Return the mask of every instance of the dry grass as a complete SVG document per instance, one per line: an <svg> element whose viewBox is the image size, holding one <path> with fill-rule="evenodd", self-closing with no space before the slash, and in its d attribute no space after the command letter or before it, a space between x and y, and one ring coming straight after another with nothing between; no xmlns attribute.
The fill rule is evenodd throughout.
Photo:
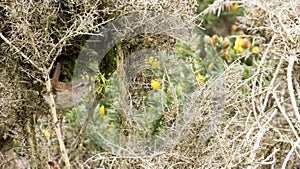
<svg viewBox="0 0 300 169"><path fill-rule="evenodd" d="M227 66L225 71L219 78L213 79L200 86L198 90L185 105L185 113L174 119L170 116L172 124L161 137L164 143L160 149L149 152L142 151L144 148L136 144L126 147L110 144L116 150L112 153L108 152L98 153L86 147L78 152L72 160L71 165L76 168L94 168L98 167L113 168L281 168L299 168L299 143L300 115L299 111L300 101L300 70L299 61L300 3L281 0L261 1L257 0L247 1L239 1L241 6L245 7L245 16L239 18L240 26L253 34L253 38L262 45L263 49L258 66L251 70L252 76L246 80L242 80L243 67L237 62ZM49 57L41 57L44 51L38 52L44 48L46 52L52 41L48 39L40 39L42 34L19 34L27 30L18 30L20 26L32 30L25 23L14 21L17 17L11 16L8 23L24 24L26 25L16 25L12 29L10 41L18 48L26 48L21 51L32 58L27 58L14 52L19 51L3 43L1 45L1 60L7 65L5 71L0 63L1 75L0 88L1 94L0 111L0 133L2 137L9 135L16 138L23 138L22 129L24 124L17 121L28 117L16 117L27 113L20 110L27 104L26 110L32 112L31 116L37 117L40 111L48 111L31 102L31 98L39 98L33 91L34 85L23 85L23 80L7 76L14 71L13 63L17 61L23 63L20 69L28 82L32 78L43 82L42 74L35 67L45 68L42 64L53 65L54 61L50 62L56 55ZM51 159L60 159L60 155L54 153L57 148L56 138L46 140L39 128L37 132L38 147L44 149L41 152L42 164ZM192 8L188 8L186 4L167 1L162 1L160 5L149 5L156 11L163 11L167 13L180 13L188 19L193 19ZM145 9L145 3L137 4L132 1L107 1L109 8L103 10L108 10L121 16L129 12ZM217 12L230 2L218 0L204 12ZM41 126L52 128L51 120L47 121L47 116L43 116L37 120ZM73 148L74 134L65 132L64 137L70 138L70 142L66 141L69 149ZM84 34L92 22L86 18L86 25L82 25L80 33ZM217 102L219 94L215 91L221 91L221 96L225 97L224 101ZM37 48L34 44L43 41L47 42ZM63 37L76 36L66 31ZM60 43L61 48L54 49L59 53L64 43ZM99 27L92 27L90 31L97 30ZM0 4L2 8L7 4ZM175 4L169 8L168 4ZM19 91L25 92L23 96ZM25 152L30 152L28 147ZM140 152L134 151L141 148ZM5 30L3 24L1 28Z"/></svg>

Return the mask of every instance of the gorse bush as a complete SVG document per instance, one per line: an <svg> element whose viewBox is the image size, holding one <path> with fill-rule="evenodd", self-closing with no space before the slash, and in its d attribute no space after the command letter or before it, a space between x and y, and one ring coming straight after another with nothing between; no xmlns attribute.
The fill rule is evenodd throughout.
<svg viewBox="0 0 300 169"><path fill-rule="evenodd" d="M299 34L298 3L285 0L260 1L194 0L174 1L126 1L122 0L104 1L61 1L55 2L0 2L0 47L0 90L1 94L0 111L0 168L42 168L48 165L52 168L60 167L73 168L299 168L298 139L300 87L298 41ZM58 102L57 96L66 96L68 103L72 102L74 92L85 87L80 100L75 100L78 105L68 110L61 108L73 106ZM203 32L193 29L196 23L205 28ZM52 75L60 63L61 71L58 76ZM43 99L43 95L48 97L47 104Z"/></svg>
<svg viewBox="0 0 300 169"><path fill-rule="evenodd" d="M157 140L159 135L161 138L167 130L175 124L179 117L184 113L183 106L187 96L191 94L197 90L197 86L203 84L205 79L196 68L200 67L201 61L191 62L193 56L185 56L178 45L175 51L158 51L151 54L151 52L133 54L124 59L124 69L117 70L109 80L108 84L105 88L105 92L102 97L100 103L96 109L99 110L99 114L93 116L91 127L88 131L89 137L93 138L95 144L106 149L111 148L106 146L109 142L120 146L120 137L126 137L126 146L144 146L142 147L132 147L132 150L147 153L145 149L147 148L146 143L151 145L157 149L162 142ZM198 39L193 39L184 46L189 46L194 45L194 50L189 53L195 54L194 58L199 58L200 49L196 49L199 44L200 34ZM149 151L154 151L149 147Z"/></svg>
<svg viewBox="0 0 300 169"><path fill-rule="evenodd" d="M123 155L129 156L133 155L143 155L154 154L176 145L170 145L166 137L173 133L169 139L177 138L182 139L179 130L185 130L185 122L197 117L204 118L196 121L200 126L194 128L202 135L200 140L199 145L209 145L214 136L217 126L222 118L227 119L237 114L231 109L225 109L230 115L221 114L223 110L221 106L223 101L219 99L227 92L216 88L225 88L224 83L215 81L225 70L229 66L237 62L245 67L242 75L239 80L251 77L250 67L255 65L255 60L262 48L252 39L236 28L236 25L232 25L231 32L231 36L223 37L216 35L210 36L195 32L192 35L186 42L176 42L174 50L160 50L132 53L122 61L124 65L118 68L108 80L100 73L97 74L95 80L101 82L96 86L96 91L101 94L101 99L95 110L85 131L83 142L85 147L92 146L100 152L109 152L113 154L117 154L124 148ZM205 86L212 92L217 92L208 97L206 101L212 103L203 103L195 95L200 88L205 90ZM78 119L87 119L90 115L86 113L89 108L77 109ZM242 89L245 94L251 92L246 89ZM251 59L249 65L246 65L246 60ZM211 111L215 112L215 114L207 113ZM204 110L201 111L200 104ZM226 81L222 78L218 80ZM221 92L225 92L222 94L216 94ZM190 99L195 99L192 103ZM175 131L179 133L174 134Z"/></svg>
<svg viewBox="0 0 300 169"><path fill-rule="evenodd" d="M198 4L196 12L197 13L199 17L197 18L201 25L204 29L205 34L211 36L215 34L217 34L223 36L230 35L230 31L231 25L235 23L236 21L238 16L242 16L243 14L243 8L239 7L239 3L223 2L219 2L221 5L213 9L214 13L209 12L205 11L206 9L214 3L214 0L197 0ZM201 14L204 13L204 15Z"/></svg>

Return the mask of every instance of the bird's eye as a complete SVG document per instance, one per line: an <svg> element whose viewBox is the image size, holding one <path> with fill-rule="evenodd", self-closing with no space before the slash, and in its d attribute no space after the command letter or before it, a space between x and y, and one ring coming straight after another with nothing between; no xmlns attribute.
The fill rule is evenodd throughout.
<svg viewBox="0 0 300 169"><path fill-rule="evenodd" d="M86 84L82 83L78 86L80 87L84 87L85 85Z"/></svg>
<svg viewBox="0 0 300 169"><path fill-rule="evenodd" d="M86 86L86 83L80 82L82 83L80 83L76 86L74 87L77 89L82 88Z"/></svg>

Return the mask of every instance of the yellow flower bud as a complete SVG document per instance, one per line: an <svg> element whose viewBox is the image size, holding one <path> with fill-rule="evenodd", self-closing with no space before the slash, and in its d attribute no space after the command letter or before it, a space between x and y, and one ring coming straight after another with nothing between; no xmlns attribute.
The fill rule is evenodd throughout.
<svg viewBox="0 0 300 169"><path fill-rule="evenodd" d="M99 114L103 116L104 114L105 116L105 109L104 105L101 105L99 109Z"/></svg>
<svg viewBox="0 0 300 169"><path fill-rule="evenodd" d="M242 41L242 45L241 43L242 48L244 48L245 49L250 47L251 45L251 44L248 38L244 38Z"/></svg>
<svg viewBox="0 0 300 169"><path fill-rule="evenodd" d="M254 46L254 48L253 46L251 50L253 54L254 52L256 54L260 52L261 50L262 49L258 46Z"/></svg>
<svg viewBox="0 0 300 169"><path fill-rule="evenodd" d="M226 50L224 49L227 49L230 45L230 44L229 40L226 40L223 42L222 49Z"/></svg>
<svg viewBox="0 0 300 169"><path fill-rule="evenodd" d="M238 28L237 25L233 24L231 28L232 32L236 32Z"/></svg>
<svg viewBox="0 0 300 169"><path fill-rule="evenodd" d="M78 147L79 150L82 150L83 148L83 143L80 143Z"/></svg>
<svg viewBox="0 0 300 169"><path fill-rule="evenodd" d="M153 67L158 67L159 63L158 61L154 61L151 63Z"/></svg>
<svg viewBox="0 0 300 169"><path fill-rule="evenodd" d="M208 66L209 71L210 69L214 68L214 64L215 66L214 62L211 62Z"/></svg>
<svg viewBox="0 0 300 169"><path fill-rule="evenodd" d="M196 77L196 80L200 83L204 83L204 82L206 79L204 76L199 73L198 74Z"/></svg>
<svg viewBox="0 0 300 169"><path fill-rule="evenodd" d="M45 137L49 137L50 134L48 130L44 129L43 128L42 133L43 133Z"/></svg>
<svg viewBox="0 0 300 169"><path fill-rule="evenodd" d="M214 34L216 35L213 35L211 39L212 39L212 41L213 47L216 43L218 38L218 35Z"/></svg>
<svg viewBox="0 0 300 169"><path fill-rule="evenodd" d="M227 60L231 59L231 57L229 53L227 51L223 56L223 58Z"/></svg>

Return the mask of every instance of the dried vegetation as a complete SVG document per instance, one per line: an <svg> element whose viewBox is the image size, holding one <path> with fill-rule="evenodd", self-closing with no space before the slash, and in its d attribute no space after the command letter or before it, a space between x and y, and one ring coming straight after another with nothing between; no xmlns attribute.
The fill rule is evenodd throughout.
<svg viewBox="0 0 300 169"><path fill-rule="evenodd" d="M300 122L300 70L299 61L300 3L296 1L278 0L262 1L258 0L238 1L245 9L245 16L239 18L239 26L249 31L254 39L263 46L263 53L259 58L258 68L251 70L252 76L246 80L242 79L243 67L237 62L227 66L225 71L222 75L222 88L218 86L225 98L222 108L215 108L212 80L199 87L199 91L194 97L187 109L189 112L176 121L176 127L169 127L168 135L163 136L165 144L160 150L149 153L135 153L128 149L113 145L121 150L115 153L107 152L99 153L87 146L75 151L80 144L76 133L68 133L63 120L61 124L64 131L62 137L67 138L64 143L71 159L63 157L61 145L62 138L56 137L60 133L56 125L54 110L49 111L39 92L47 85L55 61L76 38L100 30L101 25L131 13L142 13L146 10L182 17L188 22L192 22L195 17L193 13L196 2L192 0L180 1L150 1L146 3L141 3L134 1L112 0L114 1L79 1L74 4L59 4L53 1L12 1L0 2L0 36L0 95L0 167L4 167L23 164L24 168L29 165L33 168L39 168L46 165L49 160L59 162L63 161L67 168L69 159L73 168L94 168L98 167L113 168L277 168L299 168ZM213 12L217 13L231 1L218 0L201 14ZM51 133L50 139L46 139L42 133L44 127L57 133ZM68 11L61 7L69 7ZM15 146L7 144L12 142ZM15 160L13 165L11 159Z"/></svg>

